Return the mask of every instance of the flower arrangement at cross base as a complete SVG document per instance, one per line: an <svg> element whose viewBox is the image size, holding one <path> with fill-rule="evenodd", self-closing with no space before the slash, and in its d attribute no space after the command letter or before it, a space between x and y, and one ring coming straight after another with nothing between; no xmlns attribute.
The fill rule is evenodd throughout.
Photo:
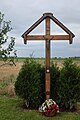
<svg viewBox="0 0 80 120"><path fill-rule="evenodd" d="M43 106L39 107L39 111L43 113L45 115L49 117L51 117L55 115L59 112L59 107L56 103L56 102L51 99L47 100L45 100L45 102L41 105Z"/></svg>

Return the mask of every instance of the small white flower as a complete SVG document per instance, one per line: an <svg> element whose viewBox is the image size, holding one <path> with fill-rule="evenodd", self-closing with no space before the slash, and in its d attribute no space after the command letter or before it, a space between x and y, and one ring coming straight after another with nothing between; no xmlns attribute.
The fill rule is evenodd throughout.
<svg viewBox="0 0 80 120"><path fill-rule="evenodd" d="M57 113L59 113L59 110L57 110Z"/></svg>
<svg viewBox="0 0 80 120"><path fill-rule="evenodd" d="M44 111L46 108L46 106L44 106L43 109Z"/></svg>

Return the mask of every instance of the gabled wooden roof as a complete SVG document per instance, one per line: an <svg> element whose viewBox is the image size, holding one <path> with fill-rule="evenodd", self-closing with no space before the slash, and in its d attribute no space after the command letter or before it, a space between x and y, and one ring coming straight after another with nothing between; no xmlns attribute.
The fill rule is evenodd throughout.
<svg viewBox="0 0 80 120"><path fill-rule="evenodd" d="M24 38L25 35L27 35L34 29L45 19L47 18L45 17L50 17L50 19L51 19L59 26L68 34L71 36L72 36L72 38L76 36L65 26L56 18L54 17L52 13L44 13L42 17L37 21L27 30L23 33L22 37Z"/></svg>
<svg viewBox="0 0 80 120"><path fill-rule="evenodd" d="M26 44L26 41L29 40L42 40L40 39L45 40L44 38L46 38L50 39L51 36L52 38L52 40L69 40L69 43L72 44L72 41L75 36L68 28L61 23L58 19L54 17L52 13L44 13L42 17L32 25L29 29L24 32L22 36L24 39L24 44ZM31 35L27 35L40 24L43 20L47 19L48 18L49 18L54 22L65 31L68 35L56 35L58 36L54 35L50 36L52 35L48 36L45 35L44 37L44 35L40 36L39 35L37 36L38 35L34 36L36 35L29 36Z"/></svg>

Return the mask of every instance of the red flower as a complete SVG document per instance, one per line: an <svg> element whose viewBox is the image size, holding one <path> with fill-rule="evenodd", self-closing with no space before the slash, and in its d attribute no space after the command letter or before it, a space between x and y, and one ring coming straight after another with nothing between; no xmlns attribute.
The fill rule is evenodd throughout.
<svg viewBox="0 0 80 120"><path fill-rule="evenodd" d="M51 111L51 110L47 110L49 114Z"/></svg>
<svg viewBox="0 0 80 120"><path fill-rule="evenodd" d="M51 105L47 107L49 108L47 109L51 109Z"/></svg>
<svg viewBox="0 0 80 120"><path fill-rule="evenodd" d="M56 104L52 104L52 108L56 108Z"/></svg>
<svg viewBox="0 0 80 120"><path fill-rule="evenodd" d="M59 108L57 104L56 106L56 110L59 110Z"/></svg>

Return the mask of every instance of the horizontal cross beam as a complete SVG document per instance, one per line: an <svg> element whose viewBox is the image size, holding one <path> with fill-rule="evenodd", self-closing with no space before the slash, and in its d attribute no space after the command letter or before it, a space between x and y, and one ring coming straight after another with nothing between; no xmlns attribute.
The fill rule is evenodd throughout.
<svg viewBox="0 0 80 120"><path fill-rule="evenodd" d="M69 35L26 35L24 38L25 42L27 40L71 40L71 36Z"/></svg>

